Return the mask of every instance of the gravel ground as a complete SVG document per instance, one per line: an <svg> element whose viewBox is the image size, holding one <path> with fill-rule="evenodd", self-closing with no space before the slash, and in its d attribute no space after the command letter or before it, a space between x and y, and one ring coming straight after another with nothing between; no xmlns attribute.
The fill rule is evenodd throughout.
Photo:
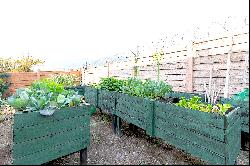
<svg viewBox="0 0 250 166"><path fill-rule="evenodd" d="M188 154L169 145L158 139L153 139L146 135L144 131L139 129L133 132L126 123L123 123L122 129L123 135L119 137L113 134L111 128L111 120L107 115L103 115L96 113L93 117L91 121L91 144L88 150L88 164L93 165L141 165L145 164L156 165L205 165L209 164L202 161L197 158L193 157ZM11 116L8 116L6 120L0 123L0 165L10 165L12 162L11 154L12 142L12 124L13 122ZM79 152L63 157L45 164L46 165L50 164L57 165L79 165ZM238 157L237 161L237 165L249 165L249 151L241 151Z"/></svg>

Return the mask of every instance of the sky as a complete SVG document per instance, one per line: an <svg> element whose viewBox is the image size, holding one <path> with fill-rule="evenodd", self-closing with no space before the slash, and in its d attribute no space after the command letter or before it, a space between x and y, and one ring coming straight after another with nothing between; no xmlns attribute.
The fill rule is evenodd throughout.
<svg viewBox="0 0 250 166"><path fill-rule="evenodd" d="M45 60L43 68L52 69L75 68L82 66L87 61L92 61L97 60L103 57L112 56L120 52L132 49L144 42L149 42L165 34L173 32L179 32L187 29L191 29L197 24L207 26L208 20L214 18L232 16L249 16L249 0L149 0L0 0L0 57L17 57L29 55Z"/></svg>

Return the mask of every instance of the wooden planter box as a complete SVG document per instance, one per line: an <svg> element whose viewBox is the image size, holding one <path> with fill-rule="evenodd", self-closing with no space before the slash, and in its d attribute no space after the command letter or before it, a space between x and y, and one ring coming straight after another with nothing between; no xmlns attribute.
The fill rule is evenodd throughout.
<svg viewBox="0 0 250 166"><path fill-rule="evenodd" d="M188 109L171 104L163 103L157 101L155 102L154 123L154 135L157 137L162 139L178 148L183 150L212 164L235 164L237 156L240 151L240 143L241 132L240 130L241 120L239 116L239 110L232 110L228 115L223 116L216 114L203 112L195 110Z"/></svg>
<svg viewBox="0 0 250 166"><path fill-rule="evenodd" d="M195 93L181 92L170 92L172 93L168 93L165 97L170 100L167 101L173 101L173 99L180 99L182 97L186 97L184 98L189 99L194 96L198 96L202 98L201 99L203 102L205 99L204 95L199 94Z"/></svg>
<svg viewBox="0 0 250 166"><path fill-rule="evenodd" d="M248 133L249 135L249 103L250 102L246 101L235 100L227 98L222 98L221 101L225 103L229 103L236 107L239 107L240 112L240 116L242 120L242 126L241 124L242 131Z"/></svg>
<svg viewBox="0 0 250 166"><path fill-rule="evenodd" d="M65 108L55 111L53 115L49 116L43 116L38 113L40 112L33 112L17 114L14 115L13 138L13 165L36 165L45 163L66 155L85 149L89 146L90 140L90 124L89 105L79 106L80 107Z"/></svg>
<svg viewBox="0 0 250 166"><path fill-rule="evenodd" d="M98 92L98 108L99 108L105 112L108 113L115 114L116 108L117 95L118 93L114 91L111 91L99 89Z"/></svg>
<svg viewBox="0 0 250 166"><path fill-rule="evenodd" d="M152 135L152 129L153 125L152 124L154 115L153 117L154 110L153 112L154 106L154 101L141 98L132 96L126 94L118 93L117 98L116 113L117 117L122 119L125 120L125 121L145 130L151 137ZM116 123L119 123L119 119L118 122Z"/></svg>
<svg viewBox="0 0 250 166"><path fill-rule="evenodd" d="M99 90L95 88L89 86L85 86L85 94L84 92L85 101L90 104L96 107L98 107L98 92Z"/></svg>

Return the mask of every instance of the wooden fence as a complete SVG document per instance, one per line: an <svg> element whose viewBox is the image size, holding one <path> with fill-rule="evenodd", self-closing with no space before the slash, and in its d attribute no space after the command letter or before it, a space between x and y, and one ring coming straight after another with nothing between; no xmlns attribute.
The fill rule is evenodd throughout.
<svg viewBox="0 0 250 166"><path fill-rule="evenodd" d="M37 80L48 77L51 75L56 74L61 74L59 73L66 74L74 74L79 77L80 81L81 79L81 73L83 73L79 70L80 71L76 71L70 70L72 71L47 71L29 72L17 72L7 73L10 74L10 78L9 79L10 85L9 89L7 93L9 95L14 93L16 89L24 87L28 87L29 86L36 80Z"/></svg>
<svg viewBox="0 0 250 166"><path fill-rule="evenodd" d="M229 96L236 93L249 86L249 32L245 33L229 36L224 36L217 38L204 41L195 41L184 48L173 48L164 53L162 64L160 66L160 79L165 81L172 85L174 90L177 91L195 92L202 93L204 92L204 82L208 83L210 75L210 71L212 70L212 80L221 91L220 96L222 96L224 90L226 77L228 58L230 54L230 63ZM91 67L86 70L83 70L82 76L84 84L98 82L101 77L114 76L122 79L133 76L133 67L135 64L133 56L127 57L125 61L109 63L95 67ZM145 79L150 78L156 80L157 78L157 68L156 63L153 61L152 54L145 54L140 56L137 64L139 67L139 78Z"/></svg>

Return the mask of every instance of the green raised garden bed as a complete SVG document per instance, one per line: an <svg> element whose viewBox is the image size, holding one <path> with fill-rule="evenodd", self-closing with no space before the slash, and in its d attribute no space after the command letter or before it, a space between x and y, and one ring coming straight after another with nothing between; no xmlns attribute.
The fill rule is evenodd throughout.
<svg viewBox="0 0 250 166"><path fill-rule="evenodd" d="M168 92L170 93L166 94L166 96L165 96L168 101L173 101L173 99L178 99L182 97L185 97L187 99L192 98L194 96L198 96L202 98L200 99L204 101L205 98L204 95L203 95L196 93L182 92Z"/></svg>
<svg viewBox="0 0 250 166"><path fill-rule="evenodd" d="M99 89L98 92L98 108L99 108L104 111L108 113L115 114L116 109L116 105L117 97L118 92L105 90Z"/></svg>
<svg viewBox="0 0 250 166"><path fill-rule="evenodd" d="M239 110L234 110L223 116L218 114L202 112L197 110L186 109L186 108L177 106L174 104L164 103L156 101L155 103L154 122L154 136L160 138L173 145L183 150L212 164L235 164L237 156L240 151L240 141L241 133L240 129L241 121L239 114Z"/></svg>
<svg viewBox="0 0 250 166"><path fill-rule="evenodd" d="M70 90L68 89L72 90L77 91L79 95L84 95L85 91L85 86L74 86L72 87L65 87L66 90Z"/></svg>
<svg viewBox="0 0 250 166"><path fill-rule="evenodd" d="M90 124L89 105L84 105L76 107L68 108L61 108L60 110L56 110L53 115L49 116L45 116L41 115L38 111L34 112L24 113L17 113L14 115L13 138L13 165L34 165L41 164L72 153L85 149L89 146L90 140Z"/></svg>
<svg viewBox="0 0 250 166"><path fill-rule="evenodd" d="M154 108L154 102L153 100L149 100L138 97L131 96L126 94L118 93L117 98L116 113L117 117L122 119L129 123L130 123L145 130L151 137L153 133L152 127ZM119 123L119 119L118 122L116 123Z"/></svg>
<svg viewBox="0 0 250 166"><path fill-rule="evenodd" d="M242 120L242 125L241 127L243 132L249 133L249 101L234 100L232 99L226 98L222 98L221 101L226 103L230 103L232 105L236 107L239 107L240 112L240 116Z"/></svg>
<svg viewBox="0 0 250 166"><path fill-rule="evenodd" d="M84 98L85 96L85 101L90 104L96 107L98 107L98 89L88 86L86 86L85 89Z"/></svg>

